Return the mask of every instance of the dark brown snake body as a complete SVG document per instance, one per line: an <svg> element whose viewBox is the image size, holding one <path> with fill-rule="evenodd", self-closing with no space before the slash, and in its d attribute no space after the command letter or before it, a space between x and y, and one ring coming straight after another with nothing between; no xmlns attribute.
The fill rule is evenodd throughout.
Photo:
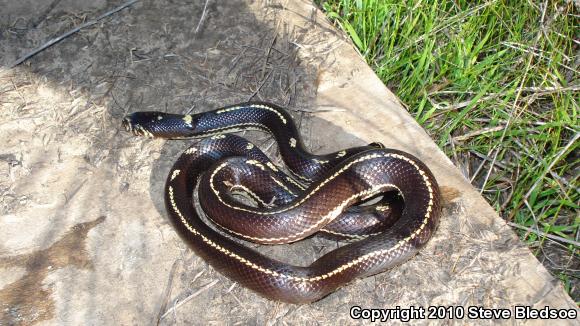
<svg viewBox="0 0 580 326"><path fill-rule="evenodd" d="M437 226L440 215L440 196L437 184L430 170L414 156L401 151L382 148L376 144L349 149L325 155L314 155L306 152L290 115L280 107L267 103L245 103L194 115L176 115L157 112L137 112L125 118L123 123L126 129L138 135L167 138L208 137L185 150L171 169L165 186L165 203L172 222L196 253L222 274L267 298L294 303L304 303L316 301L356 278L372 275L386 270L409 259L429 240ZM308 266L293 266L267 257L230 239L206 224L195 209L191 199L199 181L199 202L211 221L228 232L249 241L272 244L294 242L320 231L360 239L327 253ZM240 137L223 133L248 129L259 129L273 133L283 159L295 178L286 175L252 144ZM405 202L400 217L396 212L402 209L385 198L378 205L355 207L356 203L396 190ZM254 206L241 203L235 196L238 191L258 201ZM273 189L266 192L264 184Z"/></svg>

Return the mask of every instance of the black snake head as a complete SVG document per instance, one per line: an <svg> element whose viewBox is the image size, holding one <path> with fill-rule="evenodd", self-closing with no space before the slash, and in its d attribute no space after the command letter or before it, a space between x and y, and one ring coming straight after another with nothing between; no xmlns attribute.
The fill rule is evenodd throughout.
<svg viewBox="0 0 580 326"><path fill-rule="evenodd" d="M144 136L150 138L165 138L170 139L181 138L189 136L194 128L194 124L195 122L191 115L185 115L171 114L162 112L150 111L145 111L143 112L136 112L128 115L122 120L122 125L126 131L131 132L135 135L140 136Z"/></svg>

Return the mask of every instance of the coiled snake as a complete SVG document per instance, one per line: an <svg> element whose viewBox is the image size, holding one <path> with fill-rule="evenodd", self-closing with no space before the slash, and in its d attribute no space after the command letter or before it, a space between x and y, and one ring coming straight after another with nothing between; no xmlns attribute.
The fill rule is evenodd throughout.
<svg viewBox="0 0 580 326"><path fill-rule="evenodd" d="M401 151L383 148L377 143L325 155L314 155L306 151L292 118L284 109L269 103L252 102L230 106L194 115L180 115L157 112L137 112L127 116L123 122L124 127L136 135L167 138L205 138L185 150L172 167L165 186L165 202L170 219L195 252L217 270L236 282L268 298L293 303L304 303L316 301L356 278L372 275L386 270L409 259L429 240L437 226L440 215L440 195L438 186L430 170L414 156ZM293 266L267 257L229 238L206 224L196 211L192 201L194 191L198 183L200 205L209 218L222 229L246 240L270 244L294 242L321 231L334 235L359 239L323 255L309 266ZM256 128L271 133L275 138L284 161L295 178L285 174L256 147L245 139L225 133ZM387 196L374 205L353 206L363 201L396 190L405 202L403 209ZM236 199L239 192L253 200L255 204L245 204Z"/></svg>

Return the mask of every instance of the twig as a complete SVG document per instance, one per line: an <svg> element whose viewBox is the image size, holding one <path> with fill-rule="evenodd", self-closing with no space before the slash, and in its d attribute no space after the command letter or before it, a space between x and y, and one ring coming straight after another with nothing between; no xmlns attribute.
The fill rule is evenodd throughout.
<svg viewBox="0 0 580 326"><path fill-rule="evenodd" d="M161 319L165 318L167 315L189 301L197 296L203 292L214 286L215 284L219 282L219 281L220 280L216 279L215 280L207 284L198 290L187 297L182 301L175 305L171 308L166 311L161 317Z"/></svg>
<svg viewBox="0 0 580 326"><path fill-rule="evenodd" d="M233 282L231 286L226 290L226 293L230 293L234 288L237 284L236 282Z"/></svg>
<svg viewBox="0 0 580 326"><path fill-rule="evenodd" d="M453 138L455 141L459 141L466 140L470 138L488 133L493 132L499 131L503 130L504 126L500 124L500 126L481 128L483 129L473 131Z"/></svg>
<svg viewBox="0 0 580 326"><path fill-rule="evenodd" d="M95 24L99 21L129 6L140 0L132 0L124 4L103 14L95 19L88 22L82 24L57 37L52 39L43 45L37 48L25 55L20 58L10 65L9 68L12 68L20 64L35 55L49 47L59 42L69 36L79 31L84 28L91 26Z"/></svg>
<svg viewBox="0 0 580 326"><path fill-rule="evenodd" d="M196 28L194 33L197 34L204 20L207 10L207 6L209 2L209 0L206 0L204 6L202 13L202 14Z"/></svg>
<svg viewBox="0 0 580 326"><path fill-rule="evenodd" d="M432 101L439 110L439 111L434 113L431 117L435 117L448 112L457 110L466 107L472 103L473 99L468 100L464 101L444 107L439 106L436 102ZM483 96L475 101L474 105L479 103L482 102L490 100L495 98L499 95L501 95L501 93L492 93L492 94L485 96ZM431 101L430 97L427 98Z"/></svg>
<svg viewBox="0 0 580 326"><path fill-rule="evenodd" d="M545 88L533 87L525 87L520 90L527 93L532 92L532 96L536 98L540 96L563 92L572 91L572 92L580 90L580 85L573 85L566 87L549 87ZM469 105L473 102L473 99L468 100L446 106L441 106L436 102L432 100L430 96L427 96L428 100L439 110L432 115L433 118L451 111L461 109ZM494 99L501 96L506 96L508 92L499 92L495 93L490 93L476 100L474 104ZM443 91L430 93L427 95L440 94L457 94L457 92L452 92Z"/></svg>
<svg viewBox="0 0 580 326"><path fill-rule="evenodd" d="M247 51L247 47L242 47L242 51L237 55L236 56L230 63L227 75L229 75L235 67L236 65L245 53Z"/></svg>
<svg viewBox="0 0 580 326"><path fill-rule="evenodd" d="M556 93L571 91L576 91L580 90L580 85L569 85L571 86L563 87L558 86L556 87L523 87L521 91L525 93L534 92L541 93L542 95ZM476 92L466 91L440 90L442 91L433 91L428 93L429 96L435 95L448 94L477 94ZM486 96L505 96L509 93L505 92L498 92L494 93L487 93Z"/></svg>
<svg viewBox="0 0 580 326"><path fill-rule="evenodd" d="M176 259L172 266L164 293L163 298L162 305L159 311L156 325L159 325L162 318L162 312L166 309L169 296L170 296L174 277L177 266L180 259Z"/></svg>
<svg viewBox="0 0 580 326"><path fill-rule="evenodd" d="M545 60L552 60L541 53L537 52L533 52L535 51L533 50L542 51L534 48L528 49L521 47L516 46L519 44L515 44L510 42L502 42L502 44L506 46L532 55ZM580 71L577 70L571 67L561 63L556 62L558 65L568 70L577 74L579 75Z"/></svg>
<svg viewBox="0 0 580 326"><path fill-rule="evenodd" d="M270 58L271 51L277 39L278 35L277 31L278 29L278 25L277 25L273 36L269 46L266 51L265 56L264 62L262 68L262 77L264 78L265 74L266 76L266 72L269 56Z"/></svg>
<svg viewBox="0 0 580 326"><path fill-rule="evenodd" d="M510 183L510 191L504 200L500 207L500 212L504 213L506 208L511 202L511 200L514 194L515 190L514 184L516 184L519 180L520 171L520 167L518 164L515 169L515 177L511 180L507 182Z"/></svg>
<svg viewBox="0 0 580 326"><path fill-rule="evenodd" d="M572 201L567 194L564 189L564 186L570 187L576 191L576 192L580 192L580 187L576 186L571 182L563 178L557 174L552 171L549 171L550 175L557 181L563 193L566 197L568 200ZM578 174L576 177L571 180L575 183L576 179L578 179Z"/></svg>
<svg viewBox="0 0 580 326"><path fill-rule="evenodd" d="M267 74L263 79L258 87L252 94L248 99L247 101L251 101L258 93L262 88L266 82L269 78L273 71L274 70L270 70Z"/></svg>
<svg viewBox="0 0 580 326"><path fill-rule="evenodd" d="M536 234L536 235L545 237L555 241L562 242L573 245L577 247L580 247L580 242L553 235L537 230L532 229L528 227L524 226L511 222L507 222L507 224L513 227L524 230Z"/></svg>
<svg viewBox="0 0 580 326"><path fill-rule="evenodd" d="M489 157L482 153L480 153L474 150L469 150L469 153L473 154L478 157L485 161L490 162L492 162L492 158ZM493 164L498 167L505 170L508 170L508 166L504 162L500 162L496 160Z"/></svg>

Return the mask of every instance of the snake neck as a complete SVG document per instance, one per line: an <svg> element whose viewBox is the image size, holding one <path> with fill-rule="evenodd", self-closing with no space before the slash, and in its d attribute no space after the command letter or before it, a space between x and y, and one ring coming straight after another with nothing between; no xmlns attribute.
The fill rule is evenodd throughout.
<svg viewBox="0 0 580 326"><path fill-rule="evenodd" d="M228 132L256 129L270 133L275 139L282 157L292 173L303 183L310 183L318 179L324 174L346 158L374 147L365 146L353 148L329 154L317 155L310 152L306 149L291 115L284 109L272 104L260 102L251 102L222 108L217 110L183 117L183 121L190 121L190 137L205 137Z"/></svg>

